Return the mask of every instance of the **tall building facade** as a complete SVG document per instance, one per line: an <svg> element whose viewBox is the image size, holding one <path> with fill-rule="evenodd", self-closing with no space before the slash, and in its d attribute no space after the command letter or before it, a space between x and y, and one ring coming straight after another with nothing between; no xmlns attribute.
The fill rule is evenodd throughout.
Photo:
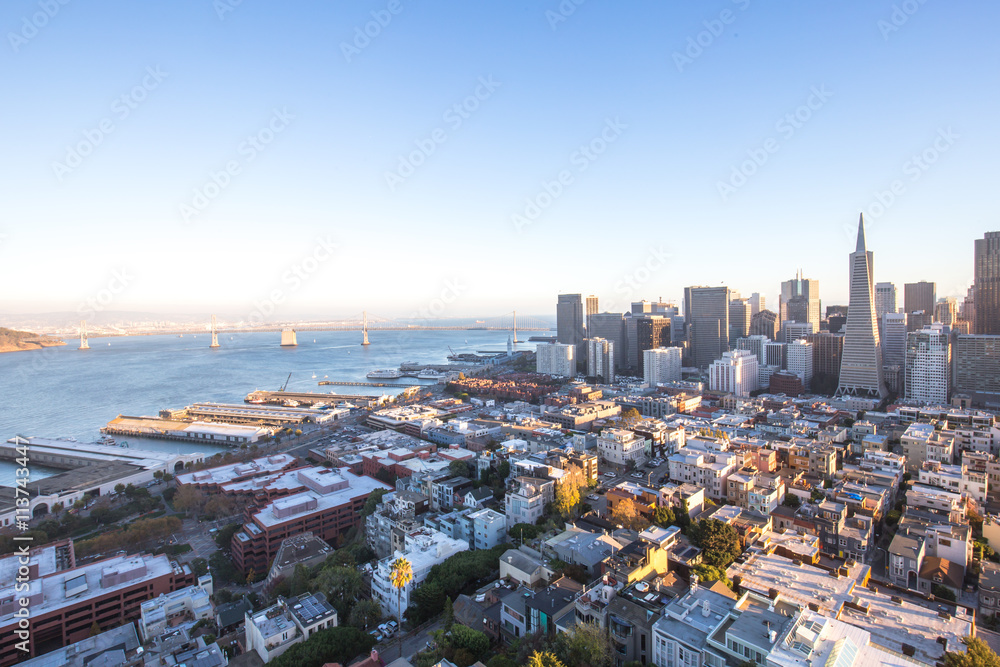
<svg viewBox="0 0 1000 667"><path fill-rule="evenodd" d="M576 373L576 346L571 344L554 343L550 344L539 344L536 349L536 372L541 373L566 377L574 377Z"/></svg>
<svg viewBox="0 0 1000 667"><path fill-rule="evenodd" d="M594 337L591 331L592 323L592 317L599 312L598 297L594 295L590 295L585 298L584 307L586 337Z"/></svg>
<svg viewBox="0 0 1000 667"><path fill-rule="evenodd" d="M936 301L936 283L924 281L914 283L908 283L904 285L904 311L908 314L922 312L926 314L933 315Z"/></svg>
<svg viewBox="0 0 1000 667"><path fill-rule="evenodd" d="M907 399L937 404L943 404L947 402L949 395L951 368L951 351L949 337L942 324L934 324L922 330L909 333L907 339L904 388Z"/></svg>
<svg viewBox="0 0 1000 667"><path fill-rule="evenodd" d="M905 356L908 326L908 316L904 313L887 313L882 316L882 359L884 365L904 365Z"/></svg>
<svg viewBox="0 0 1000 667"><path fill-rule="evenodd" d="M802 383L804 389L809 390L812 381L813 373L813 345L805 340L799 339L788 344L787 349L787 362L786 366L788 371L798 376Z"/></svg>
<svg viewBox="0 0 1000 667"><path fill-rule="evenodd" d="M977 334L956 336L953 354L954 361L953 376L953 391L972 395L976 403L993 407L1000 406L1000 335Z"/></svg>
<svg viewBox="0 0 1000 667"><path fill-rule="evenodd" d="M975 240L974 259L974 331L978 334L1000 335L1000 232L987 232L982 239Z"/></svg>
<svg viewBox="0 0 1000 667"><path fill-rule="evenodd" d="M794 279L782 282L779 301L779 316L782 323L789 320L813 324L813 329L810 333L818 331L821 318L821 310L819 295L819 280L803 279L801 271Z"/></svg>
<svg viewBox="0 0 1000 667"><path fill-rule="evenodd" d="M739 338L746 337L749 333L750 323L752 315L752 307L749 299L735 298L730 300L729 311L729 337L730 341L734 341Z"/></svg>
<svg viewBox="0 0 1000 667"><path fill-rule="evenodd" d="M743 338L737 339L737 349L748 350L755 354L760 365L766 365L764 349L765 344L771 341L766 336L760 335L751 335Z"/></svg>
<svg viewBox="0 0 1000 667"><path fill-rule="evenodd" d="M836 395L842 397L884 398L887 394L883 379L880 340L875 314L873 280L873 253L867 250L863 218L863 214L859 219L856 249L849 257L850 298L849 302L839 384Z"/></svg>
<svg viewBox="0 0 1000 667"><path fill-rule="evenodd" d="M644 362L643 351L651 349L669 346L671 341L670 328L670 318L659 315L646 315L638 318L636 323L637 331L636 337L640 375L644 375Z"/></svg>
<svg viewBox="0 0 1000 667"><path fill-rule="evenodd" d="M689 346L692 364L700 369L705 368L729 349L729 312L730 292L727 286L711 287L694 286L685 288L684 306Z"/></svg>
<svg viewBox="0 0 1000 667"><path fill-rule="evenodd" d="M644 373L643 377L645 384L652 388L657 385L681 380L682 356L682 350L678 347L662 347L643 351L643 363Z"/></svg>
<svg viewBox="0 0 1000 667"><path fill-rule="evenodd" d="M896 288L894 284L890 282L882 282L875 285L875 304L876 316L879 317L886 313L894 313L897 311L896 302Z"/></svg>
<svg viewBox="0 0 1000 667"><path fill-rule="evenodd" d="M782 342L774 341L764 343L765 364L769 366L773 366L779 369L785 369L787 362L787 344Z"/></svg>
<svg viewBox="0 0 1000 667"><path fill-rule="evenodd" d="M834 391L839 383L839 377L843 348L843 335L827 332L821 332L810 335L805 339L813 345L813 374L816 379L823 382L824 388L814 387L812 391L827 393Z"/></svg>
<svg viewBox="0 0 1000 667"><path fill-rule="evenodd" d="M593 377L600 377L604 383L611 383L615 382L614 342L601 338L588 338L587 343L588 352L587 361L588 370L587 375Z"/></svg>
<svg viewBox="0 0 1000 667"><path fill-rule="evenodd" d="M788 320L782 322L781 341L789 344L796 340L804 338L818 331L812 323Z"/></svg>
<svg viewBox="0 0 1000 667"><path fill-rule="evenodd" d="M730 392L737 396L743 397L748 395L759 388L758 363L756 356L752 352L745 350L736 350L723 353L722 357L712 362L709 366L708 370L710 389L714 391Z"/></svg>
<svg viewBox="0 0 1000 667"><path fill-rule="evenodd" d="M582 294L560 294L557 299L557 342L576 346L576 358L582 357L584 353L583 344L585 337L585 324Z"/></svg>
<svg viewBox="0 0 1000 667"><path fill-rule="evenodd" d="M594 338L602 338L613 342L615 349L615 364L617 368L628 367L627 356L628 349L625 325L625 316L621 313L596 313L591 316L588 334Z"/></svg>
<svg viewBox="0 0 1000 667"><path fill-rule="evenodd" d="M751 306L751 317L764 310L765 308L765 297L759 293L755 292L750 295L749 301Z"/></svg>
<svg viewBox="0 0 1000 667"><path fill-rule="evenodd" d="M954 326L958 319L958 309L956 297L946 297L938 300L935 306L934 317L934 321L949 326Z"/></svg>
<svg viewBox="0 0 1000 667"><path fill-rule="evenodd" d="M762 335L773 340L777 338L778 334L778 319L777 314L772 311L764 309L751 317L751 324L749 332L750 335Z"/></svg>

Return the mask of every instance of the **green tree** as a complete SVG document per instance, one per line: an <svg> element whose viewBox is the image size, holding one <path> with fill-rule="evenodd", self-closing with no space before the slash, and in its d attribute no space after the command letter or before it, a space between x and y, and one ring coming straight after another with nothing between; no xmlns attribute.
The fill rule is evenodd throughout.
<svg viewBox="0 0 1000 667"><path fill-rule="evenodd" d="M631 429L642 420L641 414L634 408L628 408L622 411L620 417L620 427L626 429Z"/></svg>
<svg viewBox="0 0 1000 667"><path fill-rule="evenodd" d="M732 581L728 579L724 570L714 566L702 563L691 568L691 575L697 575L702 583L709 583L717 581L721 581L732 589Z"/></svg>
<svg viewBox="0 0 1000 667"><path fill-rule="evenodd" d="M450 597L446 597L444 605L444 615L443 626L446 631L451 631L455 619L454 615L453 602Z"/></svg>
<svg viewBox="0 0 1000 667"><path fill-rule="evenodd" d="M948 601L955 602L956 600L956 595L952 590L945 586L936 583L932 585L931 590L932 594L937 597Z"/></svg>
<svg viewBox="0 0 1000 667"><path fill-rule="evenodd" d="M451 644L457 649L466 649L472 654L473 660L477 660L486 655L489 650L490 642L488 637L483 632L469 628L463 625L454 625L451 629Z"/></svg>
<svg viewBox="0 0 1000 667"><path fill-rule="evenodd" d="M290 582L289 593L290 596L297 596L310 590L310 576L309 569L304 565L300 563L295 566Z"/></svg>
<svg viewBox="0 0 1000 667"><path fill-rule="evenodd" d="M674 525L676 521L676 517L674 511L669 506L663 505L658 505L653 512L653 522L658 525L664 527Z"/></svg>
<svg viewBox="0 0 1000 667"><path fill-rule="evenodd" d="M350 567L329 567L322 570L313 582L313 586L324 593L329 601L337 610L341 618L346 618L364 588L364 583L358 570Z"/></svg>
<svg viewBox="0 0 1000 667"><path fill-rule="evenodd" d="M701 520L696 526L691 526L688 535L692 542L702 550L702 558L706 564L725 569L739 556L742 550L740 544L739 536L735 528L730 525L715 519Z"/></svg>
<svg viewBox="0 0 1000 667"><path fill-rule="evenodd" d="M614 661L610 639L606 631L595 624L585 623L577 623L572 632L564 635L562 657L567 665L588 665L592 667L611 667Z"/></svg>
<svg viewBox="0 0 1000 667"><path fill-rule="evenodd" d="M349 618L349 624L363 631L367 631L377 626L382 617L382 611L378 602L372 599L363 599L353 606Z"/></svg>
<svg viewBox="0 0 1000 667"><path fill-rule="evenodd" d="M501 480L506 480L510 473L510 465L508 461L502 459L497 467L497 474Z"/></svg>
<svg viewBox="0 0 1000 667"><path fill-rule="evenodd" d="M505 655L501 653L497 653L486 662L486 667L519 667L518 663Z"/></svg>
<svg viewBox="0 0 1000 667"><path fill-rule="evenodd" d="M962 640L966 645L966 651L951 651L946 653L944 657L944 667L1000 667L1000 658L982 639L969 636Z"/></svg>
<svg viewBox="0 0 1000 667"><path fill-rule="evenodd" d="M449 463L449 473L454 476L469 477L471 476L470 467L469 463L463 460L454 460Z"/></svg>
<svg viewBox="0 0 1000 667"><path fill-rule="evenodd" d="M114 488L115 493L120 495L124 493L126 488L124 484L118 483Z"/></svg>
<svg viewBox="0 0 1000 667"><path fill-rule="evenodd" d="M552 653L547 651L536 651L527 659L527 667L565 667L567 666Z"/></svg>
<svg viewBox="0 0 1000 667"><path fill-rule="evenodd" d="M197 578L198 577L208 574L208 563L206 559L202 558L197 558L190 562L191 568Z"/></svg>
<svg viewBox="0 0 1000 667"><path fill-rule="evenodd" d="M569 518L580 503L580 494L579 487L571 481L566 481L556 488L554 504L555 510L565 518Z"/></svg>
<svg viewBox="0 0 1000 667"><path fill-rule="evenodd" d="M533 539L543 532L539 527L532 524L522 523L517 523L508 530L508 534L511 539L518 540L528 540Z"/></svg>
<svg viewBox="0 0 1000 667"><path fill-rule="evenodd" d="M267 663L269 667L320 667L329 662L338 662L346 665L358 657L369 652L375 642L372 636L352 626L338 626L316 632L305 641L292 646L283 654Z"/></svg>
<svg viewBox="0 0 1000 667"><path fill-rule="evenodd" d="M390 581L392 585L397 591L397 606L400 626L403 621L403 610L401 606L401 592L413 579L413 573L412 566L409 560L402 557L398 557L392 563L390 567ZM399 642L399 656L401 659L402 642Z"/></svg>
<svg viewBox="0 0 1000 667"><path fill-rule="evenodd" d="M373 514L385 494L390 493L390 491L385 489L374 489L366 499L365 504L361 511L361 516L368 516Z"/></svg>
<svg viewBox="0 0 1000 667"><path fill-rule="evenodd" d="M229 549L232 543L233 536L243 527L240 523L232 523L219 530L215 535L214 539L217 545L221 549Z"/></svg>

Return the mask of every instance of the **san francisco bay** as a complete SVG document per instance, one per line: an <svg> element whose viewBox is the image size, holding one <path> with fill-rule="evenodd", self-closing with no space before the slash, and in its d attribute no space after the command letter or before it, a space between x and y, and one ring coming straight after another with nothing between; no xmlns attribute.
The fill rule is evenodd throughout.
<svg viewBox="0 0 1000 667"><path fill-rule="evenodd" d="M6 440L16 435L70 438L89 443L101 435L98 430L118 415L156 415L163 408L177 408L201 401L239 403L254 389L278 390L290 376L287 390L352 394L397 394L401 389L381 387L351 387L317 386L322 379L367 382L366 374L373 369L396 368L402 363L444 364L451 350L456 353L506 349L507 331L370 331L371 345L362 347L360 332L299 332L297 347L280 347L278 333L221 334L219 348L209 349L209 334L92 338L89 350L78 350L74 339L65 346L0 355L0 437ZM127 438L131 447L162 451L214 453L222 448L171 441ZM0 460L0 485L12 485L16 464ZM33 465L33 478L38 479L58 472ZM535 343L520 343L518 349L534 349ZM399 383L421 383L408 377Z"/></svg>

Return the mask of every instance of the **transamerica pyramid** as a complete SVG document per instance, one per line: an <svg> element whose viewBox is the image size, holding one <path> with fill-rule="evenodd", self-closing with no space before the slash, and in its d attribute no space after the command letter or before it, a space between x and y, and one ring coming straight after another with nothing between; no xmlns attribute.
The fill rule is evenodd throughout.
<svg viewBox="0 0 1000 667"><path fill-rule="evenodd" d="M880 343L874 304L873 277L873 252L867 251L863 215L859 219L856 249L849 257L850 298L847 317L839 381L836 397L859 397L882 399L888 394L883 379Z"/></svg>

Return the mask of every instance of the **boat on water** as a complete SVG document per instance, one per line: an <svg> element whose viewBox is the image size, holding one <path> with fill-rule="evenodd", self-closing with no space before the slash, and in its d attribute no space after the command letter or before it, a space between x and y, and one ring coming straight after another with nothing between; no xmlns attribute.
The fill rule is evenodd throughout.
<svg viewBox="0 0 1000 667"><path fill-rule="evenodd" d="M316 373L312 374L312 379L316 379L317 377Z"/></svg>
<svg viewBox="0 0 1000 667"><path fill-rule="evenodd" d="M417 373L416 377L419 379L434 380L438 380L443 378L447 376L447 373L444 373L432 370L425 370Z"/></svg>
<svg viewBox="0 0 1000 667"><path fill-rule="evenodd" d="M370 379L397 379L402 377L402 373L396 369L376 369L368 373L366 377Z"/></svg>

